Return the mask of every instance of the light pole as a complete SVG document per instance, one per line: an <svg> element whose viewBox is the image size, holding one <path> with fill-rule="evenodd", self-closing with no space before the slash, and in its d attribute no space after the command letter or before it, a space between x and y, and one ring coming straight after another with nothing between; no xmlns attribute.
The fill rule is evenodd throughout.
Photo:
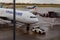
<svg viewBox="0 0 60 40"><path fill-rule="evenodd" d="M16 14L15 9L15 1L17 0L13 0L13 40L16 40L16 19L15 21L16 17L15 12Z"/></svg>

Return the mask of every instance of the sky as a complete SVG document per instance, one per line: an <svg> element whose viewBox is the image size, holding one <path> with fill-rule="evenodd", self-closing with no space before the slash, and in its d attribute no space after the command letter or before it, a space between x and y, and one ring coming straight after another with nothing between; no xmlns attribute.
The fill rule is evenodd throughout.
<svg viewBox="0 0 60 40"><path fill-rule="evenodd" d="M52 4L60 4L60 0L16 0L16 3L34 3L45 4L43 3L47 4L45 3ZM0 0L0 2L10 3L14 1L12 0Z"/></svg>

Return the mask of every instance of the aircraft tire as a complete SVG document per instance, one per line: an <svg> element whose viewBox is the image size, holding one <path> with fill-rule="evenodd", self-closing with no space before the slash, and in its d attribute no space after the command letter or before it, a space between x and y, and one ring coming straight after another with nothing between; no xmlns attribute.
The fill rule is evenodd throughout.
<svg viewBox="0 0 60 40"><path fill-rule="evenodd" d="M40 34L41 34L40 30L39 33Z"/></svg>
<svg viewBox="0 0 60 40"><path fill-rule="evenodd" d="M36 29L35 32L37 32Z"/></svg>

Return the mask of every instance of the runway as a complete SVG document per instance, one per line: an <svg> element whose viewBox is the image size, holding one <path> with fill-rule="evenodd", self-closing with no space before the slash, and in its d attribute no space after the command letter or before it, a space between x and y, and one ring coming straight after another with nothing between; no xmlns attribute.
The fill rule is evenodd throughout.
<svg viewBox="0 0 60 40"><path fill-rule="evenodd" d="M50 18L48 18L42 17L38 15L35 15L38 17L39 21L39 27L45 30L46 32L46 34L44 35L37 34L30 31L27 35L25 32L26 32L25 29L26 28L17 28L16 31L16 40L60 40L60 25L54 25L53 28L50 27L51 23L55 24L53 22L53 21L52 20L55 20L54 22L56 23L59 22L60 23L59 19L60 21L60 19L52 18L54 19L50 20L52 19ZM13 32L12 28L14 27L7 25L0 25L1 29L0 27L0 40L13 40ZM60 9L60 8L57 8L56 11L59 11ZM41 7L40 11L42 9ZM52 9L52 8L51 7L51 9ZM45 10L45 9L44 8L44 10ZM54 8L54 10L55 10L55 9ZM32 27L32 26L31 25L31 27ZM56 22L56 21L57 21L57 22Z"/></svg>

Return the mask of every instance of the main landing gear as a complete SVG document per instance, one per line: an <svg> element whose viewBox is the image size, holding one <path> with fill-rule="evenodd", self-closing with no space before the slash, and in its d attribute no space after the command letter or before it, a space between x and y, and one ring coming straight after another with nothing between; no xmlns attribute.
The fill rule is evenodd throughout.
<svg viewBox="0 0 60 40"><path fill-rule="evenodd" d="M32 28L32 30L31 31L36 33L44 35L45 34L45 30L41 29L39 28L41 27L35 27L37 28ZM29 33L30 27L29 28L30 24L27 24L26 30L28 34Z"/></svg>

